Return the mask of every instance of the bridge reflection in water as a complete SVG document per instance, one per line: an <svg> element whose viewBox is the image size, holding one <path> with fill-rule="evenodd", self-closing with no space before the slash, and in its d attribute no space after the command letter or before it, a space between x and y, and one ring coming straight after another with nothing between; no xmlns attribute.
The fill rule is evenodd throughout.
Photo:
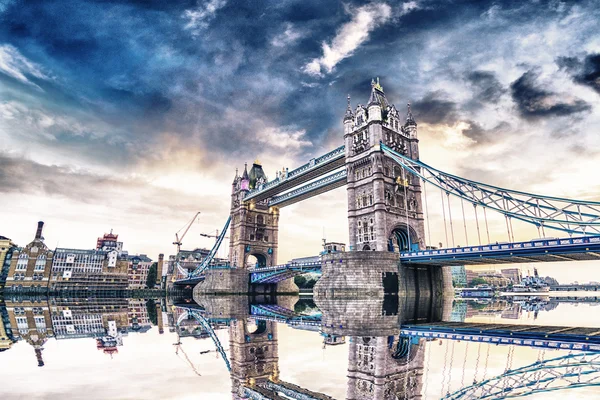
<svg viewBox="0 0 600 400"><path fill-rule="evenodd" d="M196 298L197 304L178 307L178 312L193 316L203 326L227 325L229 336L229 352L223 355L232 378L232 395L234 399L332 399L329 394L296 385L280 378L278 347L278 326L282 324L322 335L324 346L342 344L348 347L346 400L447 398L458 399L503 398L600 385L600 328L568 326L551 326L498 323L489 324L453 321L453 299L423 289L408 297L387 296L380 298L346 299L315 299L316 307L310 313L293 311L297 297L281 297L250 299L244 296L207 296ZM223 349L215 334L216 347ZM512 303L504 302L503 307L514 307Z"/></svg>

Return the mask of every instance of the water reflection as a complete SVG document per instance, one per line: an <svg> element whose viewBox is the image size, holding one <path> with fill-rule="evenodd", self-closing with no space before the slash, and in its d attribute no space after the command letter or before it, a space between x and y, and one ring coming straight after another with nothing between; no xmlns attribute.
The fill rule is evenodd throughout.
<svg viewBox="0 0 600 400"><path fill-rule="evenodd" d="M598 398L600 373L598 330L600 316L591 312L598 303L595 298L514 298L464 301L429 294L425 296L358 299L319 299L291 297L205 297L195 299L121 299L13 298L0 303L2 319L0 369L7 382L0 390L5 398L29 397L31 389L11 383L21 376L36 376L42 384L37 390L76 399L83 388L94 384L97 373L111 379L120 390L112 393L105 388L85 396L91 398L139 398L142 392L127 386L135 375L149 389L142 393L145 398L322 399L405 399L506 397L508 392L532 394L532 398L550 398L545 390L567 388L576 398ZM56 375L80 363L87 368L87 375L81 375L78 382L71 382L72 391L55 387ZM103 355L105 362L93 356L83 346ZM150 374L134 374L133 369L148 368ZM33 375L31 367L39 367L46 372ZM141 355L144 351L153 353L145 362ZM574 308L578 308L579 322L574 318Z"/></svg>

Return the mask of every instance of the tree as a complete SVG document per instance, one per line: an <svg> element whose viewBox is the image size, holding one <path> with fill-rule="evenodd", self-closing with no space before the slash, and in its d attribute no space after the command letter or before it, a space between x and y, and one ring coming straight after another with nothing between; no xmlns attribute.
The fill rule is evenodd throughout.
<svg viewBox="0 0 600 400"><path fill-rule="evenodd" d="M146 286L151 289L155 287L157 276L157 263L153 263L149 269L148 272L146 282Z"/></svg>
<svg viewBox="0 0 600 400"><path fill-rule="evenodd" d="M470 283L470 286L473 287L478 286L476 285L487 284L489 283L484 279L480 277L475 277L477 278L472 279Z"/></svg>
<svg viewBox="0 0 600 400"><path fill-rule="evenodd" d="M294 277L294 281L296 285L300 288L305 288L307 283L307 279L303 276L301 275L297 275L299 276Z"/></svg>
<svg viewBox="0 0 600 400"><path fill-rule="evenodd" d="M158 323L158 317L155 300L151 299L148 299L146 303L147 311L149 319L153 325L157 325Z"/></svg>

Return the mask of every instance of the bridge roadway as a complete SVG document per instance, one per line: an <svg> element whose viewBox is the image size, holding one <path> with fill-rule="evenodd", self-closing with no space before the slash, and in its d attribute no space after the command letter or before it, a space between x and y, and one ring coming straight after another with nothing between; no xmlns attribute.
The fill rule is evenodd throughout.
<svg viewBox="0 0 600 400"><path fill-rule="evenodd" d="M400 260L402 264L421 264L443 266L489 264L502 264L536 262L578 261L587 260L600 260L600 236L586 236L573 238L534 240L526 242L504 243L476 246L406 252L400 253ZM316 256L314 261L293 263L249 269L251 283L275 283L302 274L321 271L321 263ZM342 252L339 257L344 257Z"/></svg>
<svg viewBox="0 0 600 400"><path fill-rule="evenodd" d="M422 337L431 339L435 338L497 344L558 349L589 351L600 351L600 328L528 325L471 323L465 322L437 322L439 323L407 324L401 326L401 334Z"/></svg>
<svg viewBox="0 0 600 400"><path fill-rule="evenodd" d="M413 252L401 252L401 262L409 264L421 264L445 266L460 265L493 264L526 263L531 262L579 261L588 260L600 260L600 235L577 237L559 239L538 239L526 242L504 243L430 250L424 250Z"/></svg>
<svg viewBox="0 0 600 400"><path fill-rule="evenodd" d="M323 176L328 173L345 165L345 146L343 145L317 158L312 159L307 163L287 173L287 177L283 178L277 178L264 184L257 189L251 191L245 196L244 201L253 201L258 202L275 196L302 184Z"/></svg>

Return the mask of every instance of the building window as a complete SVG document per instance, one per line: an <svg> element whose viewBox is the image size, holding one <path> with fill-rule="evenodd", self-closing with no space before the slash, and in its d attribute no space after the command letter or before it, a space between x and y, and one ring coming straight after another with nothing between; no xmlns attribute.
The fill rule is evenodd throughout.
<svg viewBox="0 0 600 400"><path fill-rule="evenodd" d="M46 262L46 256L44 255L40 255L36 260L34 271L43 271L45 270Z"/></svg>
<svg viewBox="0 0 600 400"><path fill-rule="evenodd" d="M358 221L358 243L361 243L362 241L362 225L361 221Z"/></svg>
<svg viewBox="0 0 600 400"><path fill-rule="evenodd" d="M28 259L29 258L27 254L23 253L21 253L18 258L17 264L16 266L16 270L21 271L23 271L27 269Z"/></svg>

